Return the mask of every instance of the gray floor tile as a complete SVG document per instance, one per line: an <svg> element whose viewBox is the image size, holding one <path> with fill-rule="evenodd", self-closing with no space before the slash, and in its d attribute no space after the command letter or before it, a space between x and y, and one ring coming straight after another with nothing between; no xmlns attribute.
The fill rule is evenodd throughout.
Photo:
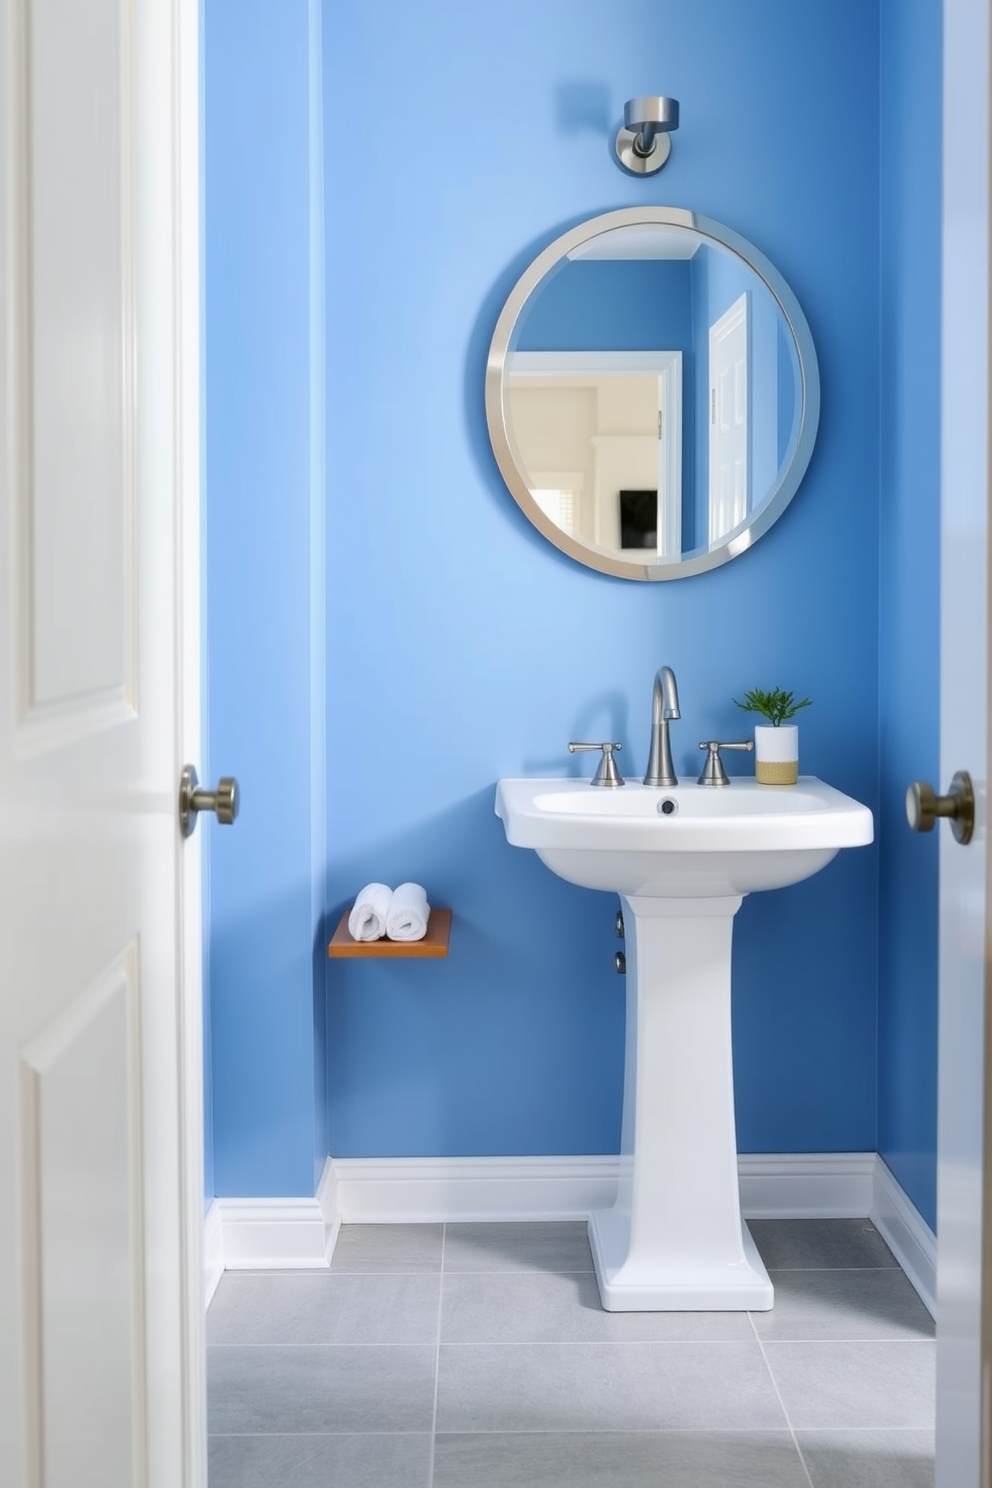
<svg viewBox="0 0 992 1488"><path fill-rule="evenodd" d="M443 1279L441 1313L441 1343L554 1343L698 1340L750 1341L753 1336L747 1313L717 1312L674 1313L658 1312L606 1312L602 1307L594 1273L588 1271L562 1275L548 1273L459 1274L446 1272Z"/></svg>
<svg viewBox="0 0 992 1488"><path fill-rule="evenodd" d="M437 1342L440 1274L357 1274L301 1273L273 1276L227 1272L222 1278L207 1315L207 1345L311 1346L337 1344L412 1344Z"/></svg>
<svg viewBox="0 0 992 1488"><path fill-rule="evenodd" d="M344 1346L332 1348L211 1348L207 1350L209 1429L214 1434L325 1432L417 1432L431 1429L436 1348L411 1346L354 1347Z"/></svg>
<svg viewBox="0 0 992 1488"><path fill-rule="evenodd" d="M790 1269L896 1267L897 1262L882 1237L868 1219L812 1220L749 1220L748 1226L767 1269Z"/></svg>
<svg viewBox="0 0 992 1488"><path fill-rule="evenodd" d="M928 1430L933 1428L935 1405L935 1345L930 1342L785 1343L769 1342L762 1345L790 1422L794 1428L873 1428L906 1427Z"/></svg>
<svg viewBox="0 0 992 1488"><path fill-rule="evenodd" d="M757 1343L637 1343L631 1344L511 1345L442 1345L439 1357L437 1431L622 1431L681 1429L777 1429L787 1424Z"/></svg>
<svg viewBox="0 0 992 1488"><path fill-rule="evenodd" d="M661 1488L806 1488L810 1487L790 1432L778 1432L699 1434L694 1432L619 1434L497 1434L439 1435L436 1447L434 1488Z"/></svg>
<svg viewBox="0 0 992 1488"><path fill-rule="evenodd" d="M770 1311L751 1315L756 1331L761 1338L784 1340L848 1339L852 1340L933 1338L935 1323L913 1287L900 1269L869 1269L772 1271L776 1302Z"/></svg>
<svg viewBox="0 0 992 1488"><path fill-rule="evenodd" d="M932 1431L891 1430L887 1431L867 1431L803 1432L796 1435L814 1488L934 1488L934 1435Z"/></svg>
<svg viewBox="0 0 992 1488"><path fill-rule="evenodd" d="M413 1435L396 1434L366 1435L288 1435L211 1437L209 1444L209 1488L332 1488L430 1488L431 1438L429 1433Z"/></svg>
<svg viewBox="0 0 992 1488"><path fill-rule="evenodd" d="M440 1271L444 1226L440 1224L402 1224L394 1225L365 1224L341 1226L337 1239L330 1267L331 1272Z"/></svg>
<svg viewBox="0 0 992 1488"><path fill-rule="evenodd" d="M585 1222L526 1222L522 1223L471 1223L447 1224L445 1229L444 1270L464 1272L504 1272L524 1270L561 1273L594 1270Z"/></svg>
<svg viewBox="0 0 992 1488"><path fill-rule="evenodd" d="M584 1223L343 1226L330 1272L240 1272L224 1275L207 1317L211 1488L429 1488L436 1361L439 1366L435 1488L810 1488L933 1488L934 1343L932 1321L870 1221L753 1221L750 1226L776 1285L776 1307L769 1313L607 1313L601 1308Z"/></svg>

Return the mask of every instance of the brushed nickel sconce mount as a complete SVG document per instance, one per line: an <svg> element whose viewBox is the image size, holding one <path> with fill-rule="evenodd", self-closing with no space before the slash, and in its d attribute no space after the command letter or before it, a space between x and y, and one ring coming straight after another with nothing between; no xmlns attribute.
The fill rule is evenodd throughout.
<svg viewBox="0 0 992 1488"><path fill-rule="evenodd" d="M640 176L654 174L664 166L671 152L670 133L679 127L679 103L675 99L659 96L633 98L626 102L624 110L624 126L616 136L615 151L619 167L629 175Z"/></svg>

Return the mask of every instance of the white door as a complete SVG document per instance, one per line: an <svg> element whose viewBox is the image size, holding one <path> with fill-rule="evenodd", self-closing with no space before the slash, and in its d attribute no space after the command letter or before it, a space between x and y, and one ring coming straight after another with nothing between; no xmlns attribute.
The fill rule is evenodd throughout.
<svg viewBox="0 0 992 1488"><path fill-rule="evenodd" d="M748 475L748 348L749 332L747 295L743 294L710 328L708 344L710 412L709 450L709 544L713 545L746 518L749 502Z"/></svg>
<svg viewBox="0 0 992 1488"><path fill-rule="evenodd" d="M988 1345L982 1334L990 1327L988 1262L983 1257L983 1213L992 1197L984 1132L989 1071L986 1014L989 980L986 795L989 781L988 674L989 332L989 0L944 0L944 142L941 541L941 787L946 790L956 771L967 771L975 780L978 808L975 838L966 846L959 845L946 824L940 828L940 975L938 1134L937 1488L989 1488L989 1454ZM920 676L920 704L925 707L928 678Z"/></svg>
<svg viewBox="0 0 992 1488"><path fill-rule="evenodd" d="M185 563L193 598L198 464L197 173L197 3L183 0L0 0L0 969L0 1481L8 1488L171 1488L204 1483L200 1244L202 1214L195 848L181 844L176 803L181 762L198 720L182 701L195 698L196 612L179 594ZM195 915L184 954L183 916Z"/></svg>

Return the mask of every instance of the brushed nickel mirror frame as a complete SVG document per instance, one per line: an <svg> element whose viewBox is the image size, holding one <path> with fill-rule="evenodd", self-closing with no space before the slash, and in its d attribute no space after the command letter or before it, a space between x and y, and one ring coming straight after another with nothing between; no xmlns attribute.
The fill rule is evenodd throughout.
<svg viewBox="0 0 992 1488"><path fill-rule="evenodd" d="M735 231L700 214L672 207L640 207L616 210L590 218L558 237L534 259L513 287L498 318L489 349L485 382L486 417L491 447L508 490L529 521L548 541L575 561L598 572L631 580L660 581L684 578L716 568L747 551L778 520L795 495L811 460L819 420L820 390L818 366L810 328L796 298L781 274L760 250ZM775 300L793 339L799 374L797 428L793 446L769 493L749 515L711 547L695 549L679 559L632 560L567 534L544 513L532 495L514 451L508 419L507 361L515 345L525 307L546 276L571 254L601 235L620 228L633 228L651 225L685 228L736 256L759 277Z"/></svg>

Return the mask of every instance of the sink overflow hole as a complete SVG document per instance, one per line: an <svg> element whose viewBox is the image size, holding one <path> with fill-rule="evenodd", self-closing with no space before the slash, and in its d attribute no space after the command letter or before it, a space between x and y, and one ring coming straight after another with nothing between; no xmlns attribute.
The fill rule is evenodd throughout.
<svg viewBox="0 0 992 1488"><path fill-rule="evenodd" d="M658 802L657 813L668 816L675 814L678 809L678 804L673 798L666 798Z"/></svg>

